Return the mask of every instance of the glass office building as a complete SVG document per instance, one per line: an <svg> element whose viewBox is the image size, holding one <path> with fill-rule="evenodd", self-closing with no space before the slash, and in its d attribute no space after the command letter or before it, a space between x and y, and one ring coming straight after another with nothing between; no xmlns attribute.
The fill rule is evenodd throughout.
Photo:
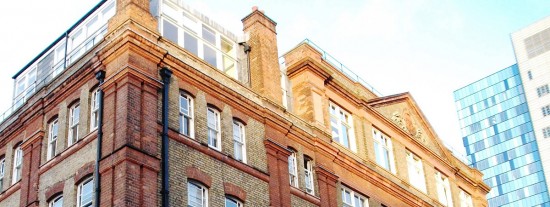
<svg viewBox="0 0 550 207"><path fill-rule="evenodd" d="M512 207L529 206L550 206L550 200L533 127L529 113L517 64L516 64L495 73L455 91L454 96L463 137L463 141L468 158L471 160L472 166L480 170L484 175L484 181L493 189L487 196L490 206L508 206Z"/></svg>

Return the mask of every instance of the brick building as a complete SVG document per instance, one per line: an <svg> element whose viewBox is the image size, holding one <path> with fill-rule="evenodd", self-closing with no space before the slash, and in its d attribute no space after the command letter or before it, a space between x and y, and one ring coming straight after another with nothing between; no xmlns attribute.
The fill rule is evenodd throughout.
<svg viewBox="0 0 550 207"><path fill-rule="evenodd" d="M459 161L443 145L409 93L381 97L329 61L325 52L310 42L303 42L279 58L277 51L276 23L256 9L242 19L244 34L235 35L179 1L108 0L102 2L15 75L14 106L0 118L0 206L187 206L393 206L488 206L485 196L490 189L482 181L480 172Z"/></svg>

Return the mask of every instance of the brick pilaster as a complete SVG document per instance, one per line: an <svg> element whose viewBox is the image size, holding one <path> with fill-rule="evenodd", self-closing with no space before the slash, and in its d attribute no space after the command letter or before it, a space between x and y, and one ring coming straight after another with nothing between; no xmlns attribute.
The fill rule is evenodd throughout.
<svg viewBox="0 0 550 207"><path fill-rule="evenodd" d="M337 195L338 191L337 190L337 186L338 176L319 165L316 169L317 180L319 188L319 194L321 202L321 207L337 207Z"/></svg>
<svg viewBox="0 0 550 207"><path fill-rule="evenodd" d="M38 206L39 204L38 198L39 170L41 159L42 140L44 137L44 132L38 131L31 136L22 144L23 156L22 178L21 182L20 207Z"/></svg>
<svg viewBox="0 0 550 207"><path fill-rule="evenodd" d="M107 77L108 81L102 86L105 92L104 101L104 123L103 128L104 134L102 154L106 156L100 161L101 187L101 206L156 206L159 198L157 178L160 170L159 150L158 146L160 137L157 129L158 111L157 104L159 99L157 92L160 88L160 84L155 84L155 82L144 76L135 69L123 69L114 77Z"/></svg>
<svg viewBox="0 0 550 207"><path fill-rule="evenodd" d="M267 138L264 142L266 149L267 155L267 159L269 175L269 188L270 206L290 207L291 202L290 197L290 188L288 166L288 158L291 154L290 151L279 144Z"/></svg>

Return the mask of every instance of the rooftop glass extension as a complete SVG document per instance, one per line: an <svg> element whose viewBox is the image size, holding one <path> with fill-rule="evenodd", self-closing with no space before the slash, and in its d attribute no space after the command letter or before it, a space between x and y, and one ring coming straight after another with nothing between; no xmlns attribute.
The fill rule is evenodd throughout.
<svg viewBox="0 0 550 207"><path fill-rule="evenodd" d="M6 111L0 115L0 124L20 107L37 91L57 77L63 70L67 68L95 45L102 40L107 31L107 22L115 14L116 0L104 0L99 3L57 39L12 77L15 81L12 106Z"/></svg>
<svg viewBox="0 0 550 207"><path fill-rule="evenodd" d="M192 9L180 0L153 0L151 3L151 13L158 18L159 26L159 30L163 37L178 45L224 73L230 77L246 84L248 80L247 72L243 71L239 62L240 51L237 42L237 36L227 30L204 15L197 11Z"/></svg>

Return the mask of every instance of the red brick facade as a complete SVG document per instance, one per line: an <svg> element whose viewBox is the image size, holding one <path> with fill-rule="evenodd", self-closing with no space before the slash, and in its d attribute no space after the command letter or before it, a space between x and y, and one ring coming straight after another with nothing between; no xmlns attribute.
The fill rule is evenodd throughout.
<svg viewBox="0 0 550 207"><path fill-rule="evenodd" d="M169 68L173 73L169 87L168 115L170 206L187 206L188 181L196 182L207 189L209 206L222 206L226 197L239 200L246 206L310 206L333 207L342 206L342 191L346 189L362 196L370 206L440 206L433 178L434 171L440 171L449 177L455 205L459 202L458 192L462 190L472 195L474 206L488 206L485 196L490 189L483 183L480 173L454 158L443 146L408 93L385 97L379 97L359 84L355 83L322 59L319 52L306 44L298 46L285 55L288 77L293 93L292 110L283 108L281 81L277 49L276 23L257 9L243 19L243 29L248 35L250 84L241 83L216 69L200 58L160 35L157 19L149 13L149 0L116 0L116 15L108 22L108 30L103 40L74 62L53 81L30 97L21 108L0 124L0 157L6 157L6 173L0 199L0 206L47 206L52 196L63 195L63 206L77 206L78 185L93 175L98 136L97 130L90 128L90 104L92 91L98 86L103 92L103 139L99 164L100 184L100 206L161 206L161 182L162 84L159 73L160 68ZM330 104L335 104L351 113L355 149L343 145L332 139L330 115L328 109ZM393 138L396 172L390 172L377 164L374 150L372 132L376 128ZM413 152L423 159L428 191L422 192L412 187L408 176L405 150ZM180 108L179 97L181 93L190 94L193 106L193 137L180 134ZM81 105L79 138L72 146L67 143L69 108L76 103ZM206 111L210 106L219 113L220 150L209 146L209 126ZM245 161L236 160L233 138L235 121L244 124ZM11 176L14 147L22 141L23 163L21 180L12 184ZM49 122L59 120L58 152L47 161ZM395 111L407 111L409 128L405 128L391 118ZM289 157L294 153L297 159L291 162L297 167L295 187L290 185ZM105 82L99 86L94 74L101 70L106 72ZM413 127L423 132L420 136L411 132ZM308 176L312 177L311 187L305 186ZM306 159L312 167L306 176Z"/></svg>

